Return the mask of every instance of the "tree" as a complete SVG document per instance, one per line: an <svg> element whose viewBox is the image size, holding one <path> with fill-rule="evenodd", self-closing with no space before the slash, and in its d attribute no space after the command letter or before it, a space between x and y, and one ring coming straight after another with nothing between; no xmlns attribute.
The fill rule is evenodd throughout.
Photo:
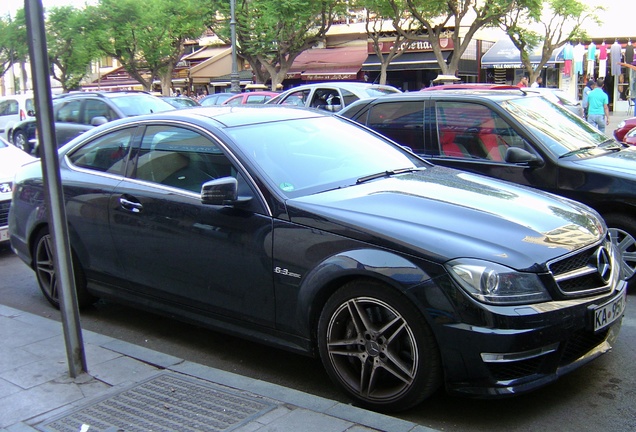
<svg viewBox="0 0 636 432"><path fill-rule="evenodd" d="M26 78L25 64L28 58L28 48L26 22L24 9L19 9L14 19L9 16L0 18L0 76L2 76L15 64L20 64L23 78Z"/></svg>
<svg viewBox="0 0 636 432"><path fill-rule="evenodd" d="M408 41L406 34L411 34L413 38L418 33L419 27L413 28L413 20L405 16L402 12L405 8L404 1L398 1L390 2L386 0L359 0L353 4L355 8L361 8L365 10L365 29L368 37L373 45L374 53L380 61L380 71L379 84L386 84L388 67L391 62L405 52ZM388 52L385 43L391 40ZM401 31L397 31L398 27Z"/></svg>
<svg viewBox="0 0 636 432"><path fill-rule="evenodd" d="M61 83L64 92L78 89L82 80L88 75L91 61L98 57L98 53L91 39L88 35L88 28L89 22L87 12L70 6L66 6L51 9L46 21L47 45L49 58L52 65L56 66L53 70L53 77Z"/></svg>
<svg viewBox="0 0 636 432"><path fill-rule="evenodd" d="M427 40L431 46L443 75L455 75L458 70L460 58L470 44L473 37L478 30L485 27L498 25L499 18L512 10L525 8L528 2L533 2L537 0L386 0L393 6L396 11L401 11L399 7L402 1L406 3L405 13L422 27L417 35L398 29L405 38L411 40ZM439 40L448 36L453 41L453 53L448 64L444 58Z"/></svg>
<svg viewBox="0 0 636 432"><path fill-rule="evenodd" d="M265 83L271 78L271 88L276 89L277 85L282 82L294 61L302 52L323 41L335 15L344 10L345 2L341 0L237 0L236 16L237 52L248 61L259 83ZM220 12L221 19L215 24L215 30L224 40L229 41L230 28L228 18L230 14L229 5L222 5Z"/></svg>
<svg viewBox="0 0 636 432"><path fill-rule="evenodd" d="M180 60L184 52L184 42L189 39L196 39L202 35L211 19L214 9L211 1L201 0L146 0L142 2L135 0L101 0L97 7L92 8L93 39L101 52L105 55L117 59L131 76L141 83L145 90L150 90L154 80L161 78L162 90L163 94L169 94L174 67Z"/></svg>
<svg viewBox="0 0 636 432"><path fill-rule="evenodd" d="M565 45L569 40L585 37L584 24L589 19L600 25L599 19L592 8L586 6L583 2L576 0L548 0L540 1L530 7L523 10L511 11L500 18L500 24L502 28L508 35L515 46L520 52L520 58L524 68L530 78L530 83L534 81L550 58L554 50ZM533 65L530 59L530 53L540 46L541 58L538 64Z"/></svg>

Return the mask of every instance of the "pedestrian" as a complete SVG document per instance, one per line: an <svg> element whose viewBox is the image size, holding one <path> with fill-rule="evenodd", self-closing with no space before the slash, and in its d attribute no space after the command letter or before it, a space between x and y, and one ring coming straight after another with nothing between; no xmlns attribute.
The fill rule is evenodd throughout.
<svg viewBox="0 0 636 432"><path fill-rule="evenodd" d="M529 80L527 76L523 76L517 85L517 86L521 88L522 87L528 87L528 84Z"/></svg>
<svg viewBox="0 0 636 432"><path fill-rule="evenodd" d="M605 126L609 124L609 107L608 109L609 98L603 89L604 83L604 78L598 78L596 82L596 87L590 91L587 97L588 107L588 123L596 127L600 131L604 133L605 131Z"/></svg>
<svg viewBox="0 0 636 432"><path fill-rule="evenodd" d="M537 88L542 87L542 77L540 76L538 76L535 81L535 82L532 83L531 88Z"/></svg>
<svg viewBox="0 0 636 432"><path fill-rule="evenodd" d="M596 87L596 84L594 80L590 79L586 84L586 85L583 90L582 100L581 104L584 112L584 117L587 121L588 111L588 96L591 91Z"/></svg>

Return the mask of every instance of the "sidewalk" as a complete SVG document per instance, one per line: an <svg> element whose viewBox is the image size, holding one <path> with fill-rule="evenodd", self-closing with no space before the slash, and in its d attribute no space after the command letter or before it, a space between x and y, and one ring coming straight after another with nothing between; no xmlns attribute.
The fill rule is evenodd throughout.
<svg viewBox="0 0 636 432"><path fill-rule="evenodd" d="M276 385L197 364L85 330L83 336L89 373L70 379L61 323L8 307L0 305L0 338L2 345L0 352L0 432L57 431L79 432L218 431L252 432L256 431L351 432L386 431L422 432L434 430L416 424Z"/></svg>

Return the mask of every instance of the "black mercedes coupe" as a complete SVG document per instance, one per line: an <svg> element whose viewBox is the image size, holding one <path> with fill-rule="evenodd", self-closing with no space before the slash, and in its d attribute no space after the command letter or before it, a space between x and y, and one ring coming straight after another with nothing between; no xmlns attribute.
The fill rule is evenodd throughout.
<svg viewBox="0 0 636 432"><path fill-rule="evenodd" d="M609 350L616 341L625 306L625 282L620 276L620 254L611 241L605 223L592 208L567 199L471 173L433 165L404 148L351 121L308 110L277 106L199 107L111 121L84 134L60 149L60 164L79 304L85 306L100 298L119 301L296 352L319 356L331 378L361 406L383 411L401 410L417 405L442 385L450 392L479 397L516 394L542 386ZM35 271L42 292L53 305L58 305L58 290L40 162L28 164L17 174L9 220L11 243L16 253Z"/></svg>

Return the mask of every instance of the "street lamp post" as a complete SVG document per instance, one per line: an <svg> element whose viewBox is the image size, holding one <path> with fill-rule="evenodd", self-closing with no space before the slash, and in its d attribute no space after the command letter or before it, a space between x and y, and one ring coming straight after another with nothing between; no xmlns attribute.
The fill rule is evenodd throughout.
<svg viewBox="0 0 636 432"><path fill-rule="evenodd" d="M231 78L231 86L230 91L233 93L240 93L240 81L239 77L237 60L236 37L236 27L235 8L236 0L230 0L231 8L231 19L230 23L231 33L232 57L232 66L230 78Z"/></svg>

